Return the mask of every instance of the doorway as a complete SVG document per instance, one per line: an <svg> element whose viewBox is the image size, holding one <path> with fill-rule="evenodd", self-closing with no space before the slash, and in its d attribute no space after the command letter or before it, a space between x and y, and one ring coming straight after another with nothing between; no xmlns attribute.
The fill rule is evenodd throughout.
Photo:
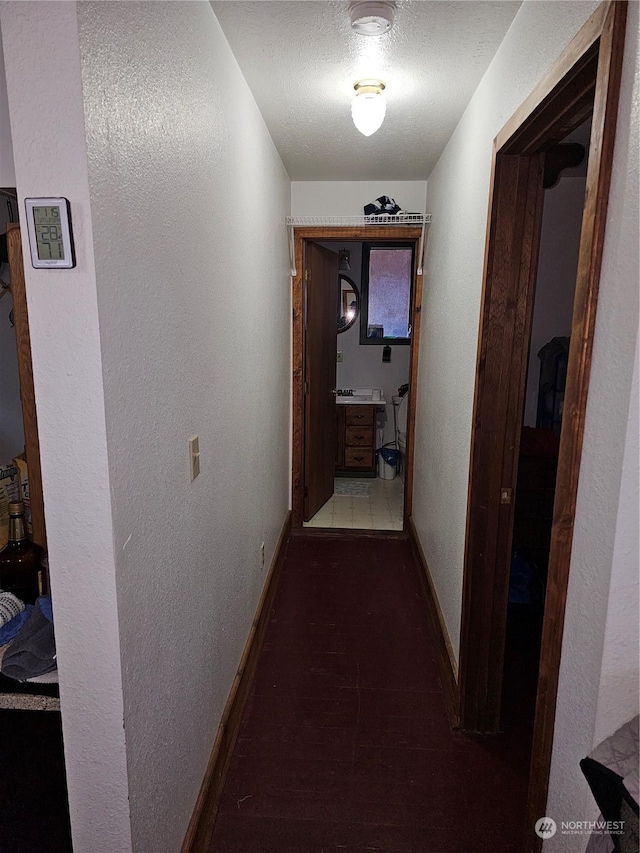
<svg viewBox="0 0 640 853"><path fill-rule="evenodd" d="M405 462L404 478L393 485L404 507L394 526L387 529L401 533L411 512L411 490L415 394L411 393L415 386L419 337L422 279L419 255L423 241L423 230L412 225L390 226L367 225L354 227L295 228L294 239L296 273L293 277L293 410L292 525L301 528L334 493L334 483L342 481L378 488L376 450L380 439L384 443L394 435L392 399L399 391L395 387L383 388L384 400L373 399L380 390L371 380L362 387L350 379L343 388L336 382L337 338L336 317L340 323L338 287L339 247L391 246L399 242L411 249L414 261L411 277L412 286L410 304L411 329L410 338L406 345L408 374L407 382ZM324 343L309 329L308 320L311 310L321 316L330 303L326 319L322 321L325 331ZM382 410L387 412L387 432L380 432L375 413ZM314 289L311 283L320 276L331 276L331 283ZM388 341L379 341L383 345L369 347L381 360ZM331 376L330 400L324 389L319 403L318 384L327 385ZM357 322L347 333L358 336L361 322ZM344 439L348 430L354 446L344 447ZM315 301L323 288L326 292L319 306ZM323 478L325 482L318 493L318 481ZM358 286L347 270L343 274ZM309 500L311 489L316 490L313 501ZM318 475L317 464L322 466L323 475ZM353 529L357 522L352 521L346 527ZM347 425L346 419L361 418ZM361 529L379 529L364 524ZM336 403L338 390L343 401ZM317 452L318 460L313 457L314 447Z"/></svg>
<svg viewBox="0 0 640 853"><path fill-rule="evenodd" d="M536 707L527 809L525 850L540 850L541 840L532 832L535 821L545 813L551 757L564 618L597 298L616 123L627 4L609 1L600 6L495 139L473 427L465 557L460 658L460 706L462 727L481 732L499 732L511 544L514 518L513 497L517 479L521 418L542 215L543 179L547 151L593 114L587 181L564 400L564 421L560 442L536 699Z"/></svg>
<svg viewBox="0 0 640 853"><path fill-rule="evenodd" d="M545 154L541 230L531 323L523 409L520 421L520 442L513 502L513 527L511 544L500 727L512 740L519 738L523 757L529 753L533 727L537 679L548 572L558 458L564 410L564 399L586 185L587 161L591 124L590 119Z"/></svg>

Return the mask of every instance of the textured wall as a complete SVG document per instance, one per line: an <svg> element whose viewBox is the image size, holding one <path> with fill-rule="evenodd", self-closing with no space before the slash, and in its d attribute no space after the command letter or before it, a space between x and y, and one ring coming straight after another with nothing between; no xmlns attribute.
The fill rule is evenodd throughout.
<svg viewBox="0 0 640 853"><path fill-rule="evenodd" d="M638 671L640 656L637 627L639 623L639 589L640 573L636 570L640 551L638 518L640 513L638 461L640 457L639 390L638 348L636 343L636 360L624 456L618 518L614 550L602 663L602 674L599 692L594 744L601 742L638 712Z"/></svg>
<svg viewBox="0 0 640 853"><path fill-rule="evenodd" d="M290 340L290 282L285 215L289 212L290 182L208 2L88 3L79 6L80 38L101 337L113 514L134 851L145 853L177 850L184 834L266 575L260 565L260 544L265 541L268 568L289 504ZM188 436L199 434L202 473L192 484L189 479Z"/></svg>
<svg viewBox="0 0 640 853"><path fill-rule="evenodd" d="M63 735L75 853L127 853L131 848L128 791L125 756L120 648L116 602L114 550L94 261L75 3L9 2L0 7L17 184L21 208L24 196L66 196L71 202L78 265L72 270L34 270L28 260L25 266L46 517L61 696ZM29 258L28 241L23 230L23 250Z"/></svg>
<svg viewBox="0 0 640 853"><path fill-rule="evenodd" d="M14 167L12 141L8 107L6 83L4 68L4 60L2 46L2 35L0 30L0 187L15 187L15 171Z"/></svg>
<svg viewBox="0 0 640 853"><path fill-rule="evenodd" d="M597 3L534 2L524 3L428 182L427 209L433 215L426 255L417 410L413 510L415 523L430 568L454 650L458 655L471 427L492 146L493 138L593 10Z"/></svg>
<svg viewBox="0 0 640 853"><path fill-rule="evenodd" d="M425 213L426 181L384 181L293 181L291 185L291 206L293 215L332 216L363 215L363 207L382 195L391 196L403 210L420 213Z"/></svg>

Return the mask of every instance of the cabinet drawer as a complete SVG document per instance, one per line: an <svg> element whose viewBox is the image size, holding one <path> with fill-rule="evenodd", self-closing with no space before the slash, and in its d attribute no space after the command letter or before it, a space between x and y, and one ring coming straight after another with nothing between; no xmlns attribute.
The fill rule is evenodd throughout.
<svg viewBox="0 0 640 853"><path fill-rule="evenodd" d="M367 405L359 406L350 406L346 405L346 422L347 426L370 425L374 423L375 415L375 407Z"/></svg>
<svg viewBox="0 0 640 853"><path fill-rule="evenodd" d="M345 467L350 468L367 468L369 469L373 467L373 458L374 452L371 447L362 448L356 447L345 447Z"/></svg>
<svg viewBox="0 0 640 853"><path fill-rule="evenodd" d="M346 428L346 445L353 447L371 447L373 444L373 431L369 425L361 426L350 426Z"/></svg>

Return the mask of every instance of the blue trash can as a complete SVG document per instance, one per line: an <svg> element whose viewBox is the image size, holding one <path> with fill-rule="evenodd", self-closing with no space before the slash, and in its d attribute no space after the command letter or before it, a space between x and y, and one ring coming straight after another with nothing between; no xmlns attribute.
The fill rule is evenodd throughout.
<svg viewBox="0 0 640 853"><path fill-rule="evenodd" d="M378 455L378 476L383 479L390 480L395 478L400 454L398 450L392 447L383 446L376 451Z"/></svg>

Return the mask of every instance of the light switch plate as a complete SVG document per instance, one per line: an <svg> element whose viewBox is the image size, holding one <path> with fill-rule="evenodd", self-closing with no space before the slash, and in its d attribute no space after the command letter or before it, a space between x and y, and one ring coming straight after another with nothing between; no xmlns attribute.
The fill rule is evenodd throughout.
<svg viewBox="0 0 640 853"><path fill-rule="evenodd" d="M199 474L200 472L200 462L199 439L197 435L189 438L190 473L192 482Z"/></svg>

